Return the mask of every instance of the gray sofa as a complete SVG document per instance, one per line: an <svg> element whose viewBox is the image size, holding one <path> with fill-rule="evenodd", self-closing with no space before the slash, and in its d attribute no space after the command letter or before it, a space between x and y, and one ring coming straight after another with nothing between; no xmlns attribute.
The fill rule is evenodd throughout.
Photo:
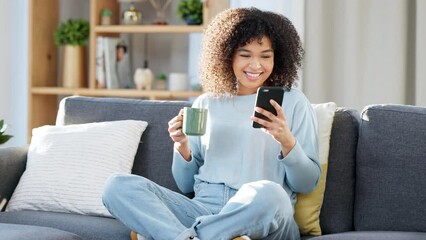
<svg viewBox="0 0 426 240"><path fill-rule="evenodd" d="M303 236L302 239L343 239L426 239L426 165L426 108L392 105L376 105L367 107L361 115L353 109L338 108L335 115L330 145L329 162L324 203L321 210L320 221L323 235L319 237ZM145 176L166 187L178 191L171 174L172 144L167 131L167 123L183 106L189 106L190 102L174 101L152 101L127 99L76 97L70 97L63 100L58 116L57 122L63 124L71 124L128 119L146 120L149 124L142 137L135 159L133 173ZM23 239L7 229L19 228L21 233L33 233L29 239L93 239L129 240L130 230L116 220L111 218L49 212L26 211L0 212L0 239ZM10 198L25 168L27 147L0 148L0 196ZM56 237L50 238L36 234L37 228L41 231L51 230Z"/></svg>

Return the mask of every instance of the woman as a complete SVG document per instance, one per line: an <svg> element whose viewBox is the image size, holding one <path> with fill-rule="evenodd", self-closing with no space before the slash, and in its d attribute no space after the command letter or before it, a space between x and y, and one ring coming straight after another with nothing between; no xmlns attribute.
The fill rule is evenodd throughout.
<svg viewBox="0 0 426 240"><path fill-rule="evenodd" d="M298 227L293 218L293 208L296 201L296 192L308 193L315 188L321 173L318 156L316 117L311 105L301 91L292 88L301 64L303 53L299 36L291 22L281 15L252 8L227 9L215 17L204 32L201 62L201 79L205 93L195 100L193 107L208 109L208 129L204 136L187 136L182 133L182 111L170 121L168 130L171 138L174 142L173 175L181 192L195 192L195 197L191 199L162 187L140 176L116 175L110 178L105 191L104 202L111 213L129 227L147 239L231 239L235 237L245 235L253 239L300 239ZM286 89L282 106L271 100L277 116L259 107L254 110L268 117L266 121L252 116L257 89L262 86L280 86ZM261 130L252 128L252 120L264 126Z"/></svg>

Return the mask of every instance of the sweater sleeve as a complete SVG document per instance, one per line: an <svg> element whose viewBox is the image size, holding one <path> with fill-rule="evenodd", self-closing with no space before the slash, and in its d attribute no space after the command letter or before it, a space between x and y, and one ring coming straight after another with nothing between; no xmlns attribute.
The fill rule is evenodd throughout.
<svg viewBox="0 0 426 240"><path fill-rule="evenodd" d="M284 164L286 171L286 182L292 191L303 193L309 193L315 188L319 181L321 174L321 169L318 154L318 140L317 121L315 113L309 101L305 97L305 101L301 101L296 104L293 117L291 130L297 141L295 147L283 159L281 156L279 160Z"/></svg>
<svg viewBox="0 0 426 240"><path fill-rule="evenodd" d="M173 159L172 166L172 174L179 189L184 193L188 193L193 191L194 179L194 175L198 173L198 169L199 167L196 161L192 155L191 157L191 161L186 161L176 149L174 149Z"/></svg>
<svg viewBox="0 0 426 240"><path fill-rule="evenodd" d="M200 137L196 136L189 136L190 145L191 151L191 160L187 162L175 148L174 151L172 166L172 174L179 189L184 193L188 193L193 191L193 187L195 182L194 175L198 174L199 168L203 165L204 161L200 150L201 146L200 141Z"/></svg>
<svg viewBox="0 0 426 240"><path fill-rule="evenodd" d="M191 153L191 160L187 162L175 148L173 154L172 170L172 174L179 189L184 193L188 193L193 191L194 182L195 182L194 176L198 173L199 168L203 165L204 160L201 149L201 142L199 136L188 136L189 140L190 147ZM200 107L202 103L199 96L194 102L192 107Z"/></svg>

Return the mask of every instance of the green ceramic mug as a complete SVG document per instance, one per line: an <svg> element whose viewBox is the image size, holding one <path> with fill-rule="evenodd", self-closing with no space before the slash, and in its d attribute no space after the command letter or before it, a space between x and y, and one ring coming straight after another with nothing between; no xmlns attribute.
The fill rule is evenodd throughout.
<svg viewBox="0 0 426 240"><path fill-rule="evenodd" d="M183 122L183 131L186 135L197 136L201 136L205 134L206 130L207 116L208 110L206 109L198 108L184 107Z"/></svg>

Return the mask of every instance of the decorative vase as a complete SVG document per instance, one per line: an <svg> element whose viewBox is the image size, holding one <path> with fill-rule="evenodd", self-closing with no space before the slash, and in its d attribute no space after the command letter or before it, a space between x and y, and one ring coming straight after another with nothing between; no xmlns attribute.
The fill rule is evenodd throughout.
<svg viewBox="0 0 426 240"><path fill-rule="evenodd" d="M172 91L186 91L188 87L188 75L185 73L170 73L169 78L169 90Z"/></svg>
<svg viewBox="0 0 426 240"><path fill-rule="evenodd" d="M153 8L155 9L157 18L153 21L153 24L158 25L167 25L168 23L168 22L165 16L166 15L165 12L168 7L172 2L172 0L150 0L150 2Z"/></svg>
<svg viewBox="0 0 426 240"><path fill-rule="evenodd" d="M134 75L134 82L138 90L150 90L151 88L152 83L153 79L153 75L152 71L148 68L137 68Z"/></svg>
<svg viewBox="0 0 426 240"><path fill-rule="evenodd" d="M85 46L80 46L66 45L63 47L62 66L62 86L68 88L79 88L85 86L86 71L85 54Z"/></svg>
<svg viewBox="0 0 426 240"><path fill-rule="evenodd" d="M132 2L129 9L123 11L122 16L122 23L126 25L134 25L141 24L142 22L142 13L136 9Z"/></svg>

